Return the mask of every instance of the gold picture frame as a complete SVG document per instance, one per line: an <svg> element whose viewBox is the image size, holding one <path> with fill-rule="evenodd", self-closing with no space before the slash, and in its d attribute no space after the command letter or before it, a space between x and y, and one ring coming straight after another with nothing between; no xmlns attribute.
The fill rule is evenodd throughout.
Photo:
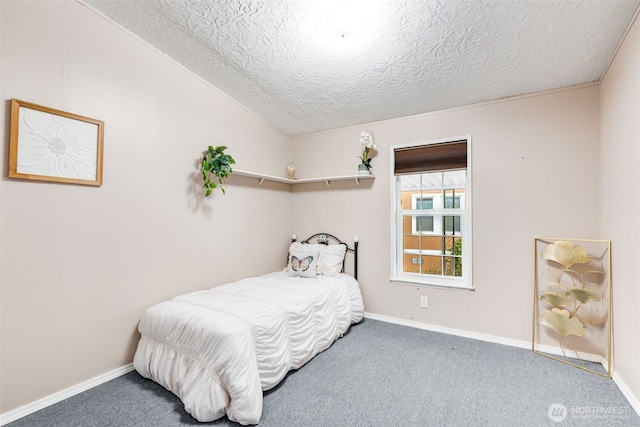
<svg viewBox="0 0 640 427"><path fill-rule="evenodd" d="M599 375L608 378L612 377L612 308L611 285L611 240L602 240L555 238L534 238L533 314L532 331L532 351L536 353Z"/></svg>
<svg viewBox="0 0 640 427"><path fill-rule="evenodd" d="M102 121L12 98L9 158L9 178L98 186L102 186L103 160L104 121Z"/></svg>

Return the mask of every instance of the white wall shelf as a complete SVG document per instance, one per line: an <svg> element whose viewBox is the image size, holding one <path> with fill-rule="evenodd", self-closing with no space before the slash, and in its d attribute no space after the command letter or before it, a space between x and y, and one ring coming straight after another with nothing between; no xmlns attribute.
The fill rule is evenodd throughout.
<svg viewBox="0 0 640 427"><path fill-rule="evenodd" d="M360 184L360 180L367 179L374 179L376 176L369 174L360 174L337 176L313 178L292 179L253 172L236 169L233 169L233 174L235 174L248 177L257 178L260 184L265 180L266 180L289 184L300 184L318 182L325 182L328 187L331 181L348 180L355 180L356 184Z"/></svg>

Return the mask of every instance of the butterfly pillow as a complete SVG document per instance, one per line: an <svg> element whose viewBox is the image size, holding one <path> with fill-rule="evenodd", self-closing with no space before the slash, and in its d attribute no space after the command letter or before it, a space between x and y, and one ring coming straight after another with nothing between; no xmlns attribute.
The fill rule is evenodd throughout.
<svg viewBox="0 0 640 427"><path fill-rule="evenodd" d="M288 273L290 276L313 277L317 275L317 265L319 254L317 251L312 252L310 251L290 251L289 256L289 269Z"/></svg>

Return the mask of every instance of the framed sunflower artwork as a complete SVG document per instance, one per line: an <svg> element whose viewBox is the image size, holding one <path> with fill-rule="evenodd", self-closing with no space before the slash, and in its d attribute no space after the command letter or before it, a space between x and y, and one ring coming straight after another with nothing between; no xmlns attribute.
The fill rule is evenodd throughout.
<svg viewBox="0 0 640 427"><path fill-rule="evenodd" d="M9 157L9 178L98 186L102 185L103 157L104 122L90 118L23 101L12 99Z"/></svg>
<svg viewBox="0 0 640 427"><path fill-rule="evenodd" d="M605 240L568 239L559 238L534 238L534 270L532 352L563 362L608 378L612 376L612 310L611 287L611 241Z"/></svg>

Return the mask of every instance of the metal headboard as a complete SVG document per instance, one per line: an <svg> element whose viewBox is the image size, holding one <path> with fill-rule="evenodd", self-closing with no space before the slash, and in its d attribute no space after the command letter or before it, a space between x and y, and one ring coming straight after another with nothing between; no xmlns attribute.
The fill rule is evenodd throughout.
<svg viewBox="0 0 640 427"><path fill-rule="evenodd" d="M348 252L353 253L354 265L354 278L357 279L358 267L358 248L359 240L357 236L354 239L353 248L349 247L348 244L342 241L338 238L330 234L326 233L318 233L311 236L304 240L299 243L306 244L314 243L326 245L333 244L340 244L345 246ZM291 238L291 242L296 242L297 237L294 233ZM345 265L346 257L345 255L345 260L343 260L342 271L343 273Z"/></svg>

